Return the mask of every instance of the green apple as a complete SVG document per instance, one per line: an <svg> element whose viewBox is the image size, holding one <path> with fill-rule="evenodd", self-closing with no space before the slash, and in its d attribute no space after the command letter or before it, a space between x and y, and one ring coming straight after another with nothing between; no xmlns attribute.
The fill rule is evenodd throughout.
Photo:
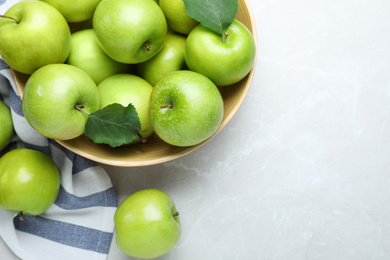
<svg viewBox="0 0 390 260"><path fill-rule="evenodd" d="M4 149L8 144L14 135L13 121L12 120L11 112L8 106L0 100L0 120L1 124L0 131L0 151Z"/></svg>
<svg viewBox="0 0 390 260"><path fill-rule="evenodd" d="M23 110L25 118L34 129L41 134L49 138L60 140L67 140L75 138L84 133L88 114L94 112L100 108L100 99L98 90L96 85L89 75L80 69L71 65L65 64L50 64L39 69L30 76L25 86L23 97Z"/></svg>
<svg viewBox="0 0 390 260"><path fill-rule="evenodd" d="M57 197L60 186L60 178L59 171L55 163L50 157L43 153L32 149L18 148L6 153L0 160L0 208L7 211L14 212L21 212L21 219L23 214L30 215L39 215L43 213L53 204Z"/></svg>
<svg viewBox="0 0 390 260"><path fill-rule="evenodd" d="M149 115L149 105L150 97L153 87L146 81L138 76L130 74L116 74L106 79L99 84L98 87L100 98L100 106L101 108L114 103L122 104L121 105L126 107L131 103L135 107L141 124L141 130L139 133L145 140L154 132ZM136 143L140 141L140 138L136 138L132 143Z"/></svg>
<svg viewBox="0 0 390 260"><path fill-rule="evenodd" d="M146 61L158 53L163 46L165 37L167 32L167 25L165 17L160 7L155 1L145 0L102 0L95 11L93 21L93 27L96 33L99 45L109 56L115 60L123 63L134 64Z"/></svg>
<svg viewBox="0 0 390 260"><path fill-rule="evenodd" d="M94 12L97 6L101 0L66 0L68 1L60 0L41 0L48 3L57 9L64 17L67 21L72 23L85 21L92 18Z"/></svg>
<svg viewBox="0 0 390 260"><path fill-rule="evenodd" d="M218 129L222 121L224 108L223 100L220 92L213 82L206 77L198 73L185 70L173 72L162 78L154 87L151 95L150 110L151 121L156 134L163 140L169 144L183 147L195 145L204 141L213 135Z"/></svg>
<svg viewBox="0 0 390 260"><path fill-rule="evenodd" d="M199 22L190 17L187 12L183 0L159 0L159 4L167 20L168 26L173 30L184 35L188 35L193 28L199 24Z"/></svg>
<svg viewBox="0 0 390 260"><path fill-rule="evenodd" d="M155 189L145 189L136 192L127 197L119 206L115 214L114 219L116 234L116 239L119 249L128 255L139 258L148 259L158 257L167 253L172 250L179 240L181 236L181 225L175 205L171 197L166 192Z"/></svg>
<svg viewBox="0 0 390 260"><path fill-rule="evenodd" d="M0 19L0 54L6 63L13 69L25 74L31 74L39 68L45 65L53 63L64 63L70 51L70 45L71 35L69 27L65 19L60 12L50 5L41 1L23 1L17 3L10 8L5 14L8 18L4 17Z"/></svg>
<svg viewBox="0 0 390 260"><path fill-rule="evenodd" d="M89 29L76 32L72 34L71 44L71 48L70 53L66 62L69 64L79 68L86 72L95 82L97 84L98 84L105 79L115 74L128 72L130 70L130 66L127 64L120 63L110 58L99 46L97 42L95 33L93 29Z"/></svg>
<svg viewBox="0 0 390 260"><path fill-rule="evenodd" d="M206 76L210 79L218 86L224 86L236 83L243 79L250 71L255 61L256 49L255 40L249 30L239 20L234 20L230 26L226 29L227 36L222 37L213 31L201 25L194 28L188 36L185 51L185 61L190 70L198 72ZM223 42L222 38L225 38Z"/></svg>
<svg viewBox="0 0 390 260"><path fill-rule="evenodd" d="M185 68L185 61L184 54L186 39L184 36L168 31L165 41L164 46L160 52L152 58L142 63L136 64L138 75L146 80L153 86L164 76L171 72L181 70Z"/></svg>

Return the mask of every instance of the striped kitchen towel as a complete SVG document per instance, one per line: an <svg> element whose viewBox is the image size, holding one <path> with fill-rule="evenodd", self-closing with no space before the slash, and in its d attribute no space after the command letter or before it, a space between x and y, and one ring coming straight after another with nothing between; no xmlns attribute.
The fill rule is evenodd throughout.
<svg viewBox="0 0 390 260"><path fill-rule="evenodd" d="M85 260L94 259L98 260L107 258L113 235L114 227L113 218L117 205L117 199L110 178L103 168L94 162L79 156L62 147L58 143L39 134L31 127L23 116L21 100L16 90L10 67L0 58L0 99L10 106L16 134L9 145L4 150L0 152L0 156L6 152L16 148L27 148L41 151L51 156L59 168L61 176L61 185L59 194L54 204L43 214L39 216L25 216L25 220L21 222L18 215L0 209L0 236L14 253L23 260L81 259ZM18 0L0 0L0 13L3 13Z"/></svg>

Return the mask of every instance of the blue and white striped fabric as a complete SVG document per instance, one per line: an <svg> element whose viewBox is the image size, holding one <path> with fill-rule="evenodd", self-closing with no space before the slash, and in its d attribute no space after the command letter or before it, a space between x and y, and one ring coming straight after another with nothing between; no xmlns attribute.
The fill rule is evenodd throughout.
<svg viewBox="0 0 390 260"><path fill-rule="evenodd" d="M57 199L52 207L46 212L39 216L25 216L25 220L21 222L16 214L0 210L0 236L15 254L20 258L25 260L66 259L94 259L98 260L107 258L113 235L114 227L113 218L117 205L117 199L110 178L103 168L96 163L77 155L62 147L56 142L41 135L31 128L23 116L21 100L17 93L10 68L4 61L0 59L0 97L11 109L16 135L6 149L1 152L0 156L10 150L17 148L27 148L39 150L51 156L61 171L61 188ZM0 14L4 12L18 0L0 0Z"/></svg>

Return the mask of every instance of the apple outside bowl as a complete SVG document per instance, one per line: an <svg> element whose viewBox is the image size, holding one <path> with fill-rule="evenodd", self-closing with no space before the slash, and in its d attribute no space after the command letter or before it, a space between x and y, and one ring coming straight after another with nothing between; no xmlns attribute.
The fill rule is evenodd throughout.
<svg viewBox="0 0 390 260"><path fill-rule="evenodd" d="M214 135L200 144L188 147L178 147L167 144L163 141L155 134L148 138L146 143L140 143L114 148L104 144L96 144L88 138L85 134L75 139L63 141L57 140L58 143L69 150L81 156L100 163L110 165L122 167L135 167L159 164L170 161L183 156L195 150L207 142L222 130L234 116L243 102L248 92L254 76L257 57L253 67L245 78L236 84L219 88L224 101L224 114L222 122L219 128ZM245 24L254 36L257 50L257 31L254 16L248 0L239 0L239 9L236 18L244 24ZM22 99L25 84L28 79L29 75L22 74L16 71L12 71L15 80L17 91Z"/></svg>

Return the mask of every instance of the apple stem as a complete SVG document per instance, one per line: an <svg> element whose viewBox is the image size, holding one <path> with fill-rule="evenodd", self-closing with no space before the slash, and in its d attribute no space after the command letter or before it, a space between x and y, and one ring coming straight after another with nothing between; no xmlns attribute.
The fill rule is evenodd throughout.
<svg viewBox="0 0 390 260"><path fill-rule="evenodd" d="M174 217L175 217L179 216L179 212L175 212L175 213L171 215Z"/></svg>
<svg viewBox="0 0 390 260"><path fill-rule="evenodd" d="M160 106L161 109L168 108L173 108L174 106L172 103L168 105L164 105Z"/></svg>
<svg viewBox="0 0 390 260"><path fill-rule="evenodd" d="M150 45L149 47L145 42L143 45L146 49L148 51L152 50L151 49Z"/></svg>
<svg viewBox="0 0 390 260"><path fill-rule="evenodd" d="M0 15L0 18L5 18L14 20L18 25L20 22L20 21L15 18L8 16L4 15Z"/></svg>
<svg viewBox="0 0 390 260"><path fill-rule="evenodd" d="M20 216L19 220L22 221L24 221L24 215L22 211L20 211Z"/></svg>
<svg viewBox="0 0 390 260"><path fill-rule="evenodd" d="M222 34L222 42L225 42L227 37L229 36L229 32L226 31L226 32Z"/></svg>
<svg viewBox="0 0 390 260"><path fill-rule="evenodd" d="M89 113L86 111L85 111L84 107L85 109L85 105L75 105L74 108L88 115L90 115L90 113Z"/></svg>
<svg viewBox="0 0 390 260"><path fill-rule="evenodd" d="M146 143L147 141L147 139L142 137L142 135L138 132L137 134L140 139L142 143Z"/></svg>

